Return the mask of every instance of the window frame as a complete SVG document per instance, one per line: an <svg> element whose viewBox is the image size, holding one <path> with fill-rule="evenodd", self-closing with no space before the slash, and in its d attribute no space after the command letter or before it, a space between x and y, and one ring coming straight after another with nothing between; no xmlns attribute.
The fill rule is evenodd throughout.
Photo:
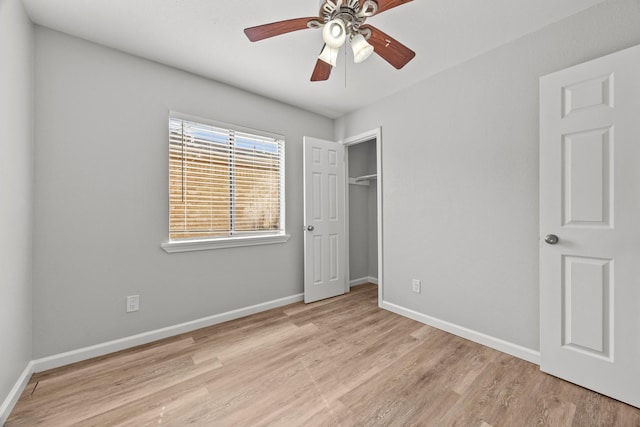
<svg viewBox="0 0 640 427"><path fill-rule="evenodd" d="M264 234L250 234L240 233L234 236L193 238L189 239L170 239L169 215L167 219L167 240L161 243L161 247L166 253L184 252L215 249L283 243L289 240L290 236L286 231L285 168L285 155L286 139L283 135L213 120L170 110L165 122L166 126L167 158L167 173L169 169L169 155L170 145L169 124L172 119L183 120L244 133L271 138L282 141L282 148L280 166L280 186L279 190L280 214L280 231L276 233ZM167 212L170 216L170 203L169 186L167 185ZM167 179L167 184L171 183L169 173Z"/></svg>

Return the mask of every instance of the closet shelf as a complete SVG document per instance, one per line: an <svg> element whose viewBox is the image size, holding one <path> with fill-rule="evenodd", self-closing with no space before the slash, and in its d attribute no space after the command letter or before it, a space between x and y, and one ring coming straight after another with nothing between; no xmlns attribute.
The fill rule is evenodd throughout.
<svg viewBox="0 0 640 427"><path fill-rule="evenodd" d="M370 185L370 181L371 179L375 179L377 178L377 174L371 174L353 178L351 176L349 179L349 184L355 185L368 186Z"/></svg>
<svg viewBox="0 0 640 427"><path fill-rule="evenodd" d="M355 178L355 181L358 182L377 178L377 174L373 174L369 175L366 175L358 177Z"/></svg>

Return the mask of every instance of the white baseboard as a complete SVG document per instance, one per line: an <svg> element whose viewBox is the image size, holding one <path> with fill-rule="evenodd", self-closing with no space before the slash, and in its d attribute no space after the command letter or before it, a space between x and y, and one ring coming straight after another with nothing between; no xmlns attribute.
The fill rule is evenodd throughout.
<svg viewBox="0 0 640 427"><path fill-rule="evenodd" d="M34 365L32 361L30 361L25 368L8 395L0 407L0 426L4 425L14 407L29 381L34 372Z"/></svg>
<svg viewBox="0 0 640 427"><path fill-rule="evenodd" d="M382 308L436 328L500 351L530 362L539 365L540 363L540 352L490 336L470 329L417 312L385 301L382 301Z"/></svg>
<svg viewBox="0 0 640 427"><path fill-rule="evenodd" d="M243 317L303 300L303 294L297 294L291 296L251 306L230 311L183 323L143 333L103 343L63 353L42 358L32 361L34 372L40 372L111 353L195 330Z"/></svg>
<svg viewBox="0 0 640 427"><path fill-rule="evenodd" d="M376 284L377 286L378 282L378 279L370 276L351 280L350 281L349 283L350 287L353 287L368 283Z"/></svg>

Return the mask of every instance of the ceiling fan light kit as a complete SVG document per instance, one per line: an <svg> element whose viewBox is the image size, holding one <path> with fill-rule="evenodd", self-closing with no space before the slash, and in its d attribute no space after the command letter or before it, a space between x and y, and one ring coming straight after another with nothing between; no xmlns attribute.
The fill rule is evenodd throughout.
<svg viewBox="0 0 640 427"><path fill-rule="evenodd" d="M337 62L338 52L339 54L339 48L333 48L326 43L321 53L318 57L320 60L332 66L336 66Z"/></svg>
<svg viewBox="0 0 640 427"><path fill-rule="evenodd" d="M360 63L367 59L373 52L374 48L367 42L362 34L358 34L351 39L351 46L353 51L354 59L354 63Z"/></svg>
<svg viewBox="0 0 640 427"><path fill-rule="evenodd" d="M247 28L244 31L250 41L256 41L290 32L309 28L314 29L322 28L322 36L325 44L319 56L311 78L312 81L327 80L333 67L337 64L338 50L349 40L353 51L355 63L360 63L365 60L374 52L397 69L402 68L415 57L415 52L371 25L364 25L366 19L392 8L413 1L411 0L321 0L320 12L318 17L301 18L293 19Z"/></svg>
<svg viewBox="0 0 640 427"><path fill-rule="evenodd" d="M345 25L343 21L339 19L335 19L324 25L322 33L323 35L323 39L326 45L333 48L340 48L345 43L346 39L346 30Z"/></svg>

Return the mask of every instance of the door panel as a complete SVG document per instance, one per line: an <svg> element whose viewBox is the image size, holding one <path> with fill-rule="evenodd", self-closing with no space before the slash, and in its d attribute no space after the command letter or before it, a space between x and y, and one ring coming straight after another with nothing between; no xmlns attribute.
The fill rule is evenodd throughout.
<svg viewBox="0 0 640 427"><path fill-rule="evenodd" d="M612 108L613 93L612 74L595 77L572 85L568 85L562 88L563 113L563 117L566 117L572 113L583 111L587 109L603 107Z"/></svg>
<svg viewBox="0 0 640 427"><path fill-rule="evenodd" d="M611 322L609 306L611 299L610 285L613 271L611 260L584 257L567 256L563 258L565 273L563 279L563 328L564 332L563 341L563 346L580 351L585 351L608 359L611 335L610 330Z"/></svg>
<svg viewBox="0 0 640 427"><path fill-rule="evenodd" d="M640 47L634 47L542 78L540 89L540 286L541 370L628 403L640 407L640 231L640 78ZM545 242L545 237L552 234L560 239L554 244Z"/></svg>
<svg viewBox="0 0 640 427"><path fill-rule="evenodd" d="M305 227L305 302L311 302L342 294L347 291L346 263L346 246L344 152L343 144L306 137L304 141L304 205Z"/></svg>
<svg viewBox="0 0 640 427"><path fill-rule="evenodd" d="M562 194L565 226L581 226L610 227L611 197L610 189L612 168L610 163L613 158L612 128L603 128L563 136L563 158L562 167L564 186Z"/></svg>

